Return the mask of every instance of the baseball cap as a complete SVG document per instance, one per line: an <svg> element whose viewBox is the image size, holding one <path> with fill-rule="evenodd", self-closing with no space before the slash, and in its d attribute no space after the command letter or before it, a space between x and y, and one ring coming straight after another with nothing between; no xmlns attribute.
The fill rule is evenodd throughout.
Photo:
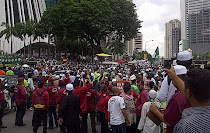
<svg viewBox="0 0 210 133"><path fill-rule="evenodd" d="M73 85L71 84L67 84L66 86L66 90L69 91L73 91L74 89Z"/></svg>
<svg viewBox="0 0 210 133"><path fill-rule="evenodd" d="M174 66L174 67L176 75L178 75L187 74L187 70L185 66L179 65L178 65Z"/></svg>
<svg viewBox="0 0 210 133"><path fill-rule="evenodd" d="M190 52L186 51L181 51L183 52L179 52L177 55L177 60L182 61L186 61L192 59L192 56Z"/></svg>

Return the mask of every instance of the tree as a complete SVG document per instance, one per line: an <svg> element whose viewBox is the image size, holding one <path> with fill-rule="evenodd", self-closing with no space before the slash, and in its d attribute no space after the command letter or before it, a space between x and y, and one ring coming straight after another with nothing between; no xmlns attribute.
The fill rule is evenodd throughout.
<svg viewBox="0 0 210 133"><path fill-rule="evenodd" d="M133 4L125 0L60 0L57 5L53 6L52 8L48 8L44 14L41 21L45 25L50 25L51 31L50 33L56 38L62 38L63 41L67 38L73 41L80 39L85 39L92 47L96 53L102 52L101 45L101 41L106 39L106 37L114 33L117 37L113 39L121 39L125 41L134 38L137 32L140 27L140 22L137 18L136 11ZM71 44L66 44L69 45Z"/></svg>
<svg viewBox="0 0 210 133"><path fill-rule="evenodd" d="M24 41L24 58L25 56L25 36L26 38L25 25L24 24L19 22L20 23L16 23L13 29L14 29L13 33L14 31L14 36L18 38L22 41Z"/></svg>
<svg viewBox="0 0 210 133"><path fill-rule="evenodd" d="M5 36L5 38L8 42L9 44L9 39L11 39L11 54L13 54L13 44L12 37L14 34L14 28L8 24L4 22L0 25L5 27L5 29L0 32L0 39L4 34Z"/></svg>
<svg viewBox="0 0 210 133"><path fill-rule="evenodd" d="M34 27L34 40L38 39L39 41L39 56L40 58L40 53L41 51L40 50L41 46L40 42L41 44L40 40L41 38L44 39L44 29L42 24L40 23L36 23Z"/></svg>
<svg viewBox="0 0 210 133"><path fill-rule="evenodd" d="M31 53L32 45L31 44L32 40L33 39L31 39L34 34L35 30L35 24L36 24L34 20L29 19L29 20L26 21L25 26L25 32L28 36L29 38L30 36L30 44L28 46L28 54L29 56L32 52ZM30 45L30 49L29 47Z"/></svg>

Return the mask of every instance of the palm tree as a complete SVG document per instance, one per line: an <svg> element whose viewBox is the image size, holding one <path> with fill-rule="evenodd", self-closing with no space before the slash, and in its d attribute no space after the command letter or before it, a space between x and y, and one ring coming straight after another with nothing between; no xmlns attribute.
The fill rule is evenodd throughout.
<svg viewBox="0 0 210 133"><path fill-rule="evenodd" d="M5 29L0 32L0 39L4 34L5 36L5 38L8 42L9 44L9 39L11 39L11 55L13 52L13 44L12 37L14 34L14 27L11 26L7 23L4 22L0 25L5 27Z"/></svg>
<svg viewBox="0 0 210 133"><path fill-rule="evenodd" d="M34 27L35 27L34 30L34 40L39 39L39 58L40 56L40 49L41 45L40 42L41 44L40 40L41 38L44 39L44 29L42 24L40 23L36 23Z"/></svg>
<svg viewBox="0 0 210 133"><path fill-rule="evenodd" d="M18 38L22 41L24 41L24 58L25 56L25 35L26 37L25 29L25 25L22 23L19 22L15 24L14 29L14 36Z"/></svg>
<svg viewBox="0 0 210 133"><path fill-rule="evenodd" d="M30 36L30 43L28 47L28 51L30 51L31 52L28 52L29 55L32 54L31 49L32 51L31 39L32 35L34 35L35 30L34 32L35 28L35 21L33 20L29 20L27 22L26 20L25 26L26 30L26 34L27 34L29 38ZM30 46L30 50L29 50L29 46Z"/></svg>

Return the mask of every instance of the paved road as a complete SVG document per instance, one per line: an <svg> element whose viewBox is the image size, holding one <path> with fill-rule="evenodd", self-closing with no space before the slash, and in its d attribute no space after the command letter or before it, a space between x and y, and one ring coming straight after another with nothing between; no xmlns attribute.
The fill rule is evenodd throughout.
<svg viewBox="0 0 210 133"><path fill-rule="evenodd" d="M27 126L21 127L19 127L15 126L15 118L16 112L12 111L6 112L3 118L3 125L7 126L7 128L3 129L1 129L1 133L32 133L32 117L33 111L31 111L27 110L23 120L26 125ZM59 127L57 128L55 128L51 130L48 130L48 133L55 133L59 132ZM88 133L91 133L91 128L89 118L88 119ZM38 133L42 133L42 131L43 127L39 127ZM99 126L97 126L97 131L99 131Z"/></svg>

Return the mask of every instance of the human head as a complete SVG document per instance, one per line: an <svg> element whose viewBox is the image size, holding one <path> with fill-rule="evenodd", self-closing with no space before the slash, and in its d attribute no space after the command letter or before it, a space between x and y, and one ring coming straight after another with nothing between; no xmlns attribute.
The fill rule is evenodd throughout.
<svg viewBox="0 0 210 133"><path fill-rule="evenodd" d="M187 68L189 68L191 66L192 62L192 56L190 52L186 51L181 51L183 52L179 52L177 55L177 61L176 61L178 65L182 65L186 67Z"/></svg>
<svg viewBox="0 0 210 133"><path fill-rule="evenodd" d="M106 91L107 90L107 86L106 82L101 82L100 84L100 88L102 91Z"/></svg>
<svg viewBox="0 0 210 133"><path fill-rule="evenodd" d="M131 85L127 84L123 87L124 92L129 95L133 94L132 93L131 89Z"/></svg>
<svg viewBox="0 0 210 133"><path fill-rule="evenodd" d="M25 78L21 77L19 78L18 79L18 84L23 84L24 83L24 79Z"/></svg>
<svg viewBox="0 0 210 133"><path fill-rule="evenodd" d="M191 101L195 100L200 103L209 103L210 101L210 71L208 70L197 68L193 68L188 71L185 80L185 89L184 94L187 99L191 102Z"/></svg>
<svg viewBox="0 0 210 133"><path fill-rule="evenodd" d="M72 84L67 84L66 86L66 90L70 92L71 92L75 89L74 88Z"/></svg>
<svg viewBox="0 0 210 133"><path fill-rule="evenodd" d="M40 81L38 82L38 86L40 89L43 88L44 82Z"/></svg>
<svg viewBox="0 0 210 133"><path fill-rule="evenodd" d="M150 90L148 94L148 95L151 100L155 100L155 99L157 96L157 92L154 90Z"/></svg>
<svg viewBox="0 0 210 133"><path fill-rule="evenodd" d="M138 80L137 82L137 86L140 91L142 91L144 88L144 81L142 80Z"/></svg>
<svg viewBox="0 0 210 133"><path fill-rule="evenodd" d="M114 86L113 85L112 90L113 95L118 96L120 95L120 91L119 91L118 87Z"/></svg>

